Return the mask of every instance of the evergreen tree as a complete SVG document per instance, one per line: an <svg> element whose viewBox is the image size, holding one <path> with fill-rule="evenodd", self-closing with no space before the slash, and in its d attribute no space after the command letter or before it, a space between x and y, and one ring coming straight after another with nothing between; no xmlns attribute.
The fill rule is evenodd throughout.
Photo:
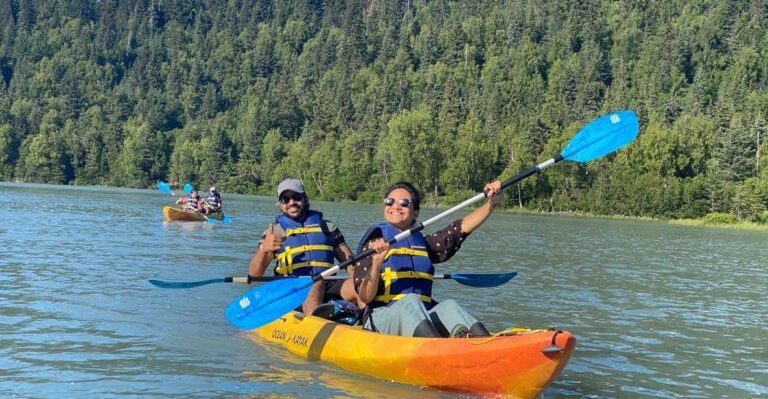
<svg viewBox="0 0 768 399"><path fill-rule="evenodd" d="M732 212L743 218L758 220L768 202L768 159L765 139L768 116L768 12L762 2L674 2L612 3L601 0L548 2L522 1L382 1L326 0L300 1L100 0L11 0L0 5L0 177L9 180L146 187L160 179L225 186L232 191L269 193L286 176L304 178L312 194L324 199L372 200L386 184L398 179L409 179L429 194L429 203L449 203L497 176L508 177L557 152L584 122L615 109L632 109L641 117L640 138L625 150L586 165L566 165L513 187L504 205L551 211L580 211L673 217L699 217L709 212Z"/></svg>

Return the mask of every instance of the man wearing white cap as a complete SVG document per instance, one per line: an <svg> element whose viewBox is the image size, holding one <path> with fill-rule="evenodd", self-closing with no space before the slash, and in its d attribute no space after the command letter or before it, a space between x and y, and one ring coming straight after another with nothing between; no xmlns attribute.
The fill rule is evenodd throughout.
<svg viewBox="0 0 768 399"><path fill-rule="evenodd" d="M221 197L216 188L217 187L211 187L207 196L204 200L203 205L204 213L209 214L219 213L220 215L222 212L222 202Z"/></svg>
<svg viewBox="0 0 768 399"><path fill-rule="evenodd" d="M270 223L263 235L256 252L249 263L249 275L253 277L262 277L267 266L273 259L277 259L275 270L276 275L310 276L319 273L334 265L334 259L342 262L352 257L352 253L346 243L341 231L332 223L324 219L322 213L310 209L310 205L302 183L296 179L284 179L277 188L278 201L277 205L281 212L276 216L274 224ZM343 281L320 281L315 283L302 307L302 313L311 314L324 299L345 298L348 291L354 296L351 280L345 285Z"/></svg>

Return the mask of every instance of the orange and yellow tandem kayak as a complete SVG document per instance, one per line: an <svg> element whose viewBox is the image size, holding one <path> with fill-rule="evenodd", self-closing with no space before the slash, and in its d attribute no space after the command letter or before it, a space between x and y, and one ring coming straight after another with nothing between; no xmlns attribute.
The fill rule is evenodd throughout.
<svg viewBox="0 0 768 399"><path fill-rule="evenodd" d="M184 211L180 209L174 208L166 205L163 209L163 214L167 220L176 221L201 221L205 222L209 219L214 219L220 221L222 220L222 215L217 213L206 216L199 213Z"/></svg>
<svg viewBox="0 0 768 399"><path fill-rule="evenodd" d="M253 336L280 344L295 354L311 360L327 361L351 372L402 383L460 392L501 395L522 398L534 398L562 371L575 347L576 340L571 333L551 330L512 330L490 337L448 338L417 338L385 335L295 312L291 312L278 320L250 332Z"/></svg>

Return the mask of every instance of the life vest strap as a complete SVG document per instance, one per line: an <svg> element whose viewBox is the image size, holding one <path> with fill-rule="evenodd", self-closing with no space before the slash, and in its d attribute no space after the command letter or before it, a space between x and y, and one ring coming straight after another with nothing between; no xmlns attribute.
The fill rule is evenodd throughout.
<svg viewBox="0 0 768 399"><path fill-rule="evenodd" d="M417 256L428 257L428 254L426 250L417 250L409 248L396 248L388 250L388 251L385 257L385 260L389 258L392 255L400 255Z"/></svg>
<svg viewBox="0 0 768 399"><path fill-rule="evenodd" d="M423 279L432 281L434 276L430 273L425 272L407 271L396 272L388 267L381 273L381 280L384 284L384 293L375 297L374 301L387 303L401 299L406 294L396 294L394 295L390 294L393 281L404 278ZM426 303L431 303L431 297L419 294L420 299Z"/></svg>
<svg viewBox="0 0 768 399"><path fill-rule="evenodd" d="M396 295L380 295L375 297L374 301L388 303L394 301L400 300L408 294L400 294ZM424 295L419 294L419 299L425 303L431 303L432 301L431 297Z"/></svg>
<svg viewBox="0 0 768 399"><path fill-rule="evenodd" d="M301 253L315 250L326 251L333 251L333 247L328 245L305 245L293 248L289 247L285 247L284 252L278 254L277 259L283 263L292 264L293 255Z"/></svg>
<svg viewBox="0 0 768 399"><path fill-rule="evenodd" d="M435 278L432 274L424 272L409 271L393 272L390 268L386 268L384 272L381 273L382 279L389 281L400 279L409 278L418 278L432 280Z"/></svg>
<svg viewBox="0 0 768 399"><path fill-rule="evenodd" d="M318 233L322 232L322 228L320 227L299 227L301 228L297 228L289 229L285 231L286 235L286 237L293 235L302 234L314 233Z"/></svg>
<svg viewBox="0 0 768 399"><path fill-rule="evenodd" d="M294 271L298 269L309 267L319 267L328 268L333 266L333 264L327 262L315 261L309 261L307 262L301 262L293 264L281 264L275 268L276 273L286 276L290 275Z"/></svg>

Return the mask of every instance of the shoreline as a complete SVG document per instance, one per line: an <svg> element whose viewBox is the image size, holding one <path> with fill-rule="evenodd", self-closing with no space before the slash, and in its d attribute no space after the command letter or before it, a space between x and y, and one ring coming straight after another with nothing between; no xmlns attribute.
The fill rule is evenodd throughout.
<svg viewBox="0 0 768 399"><path fill-rule="evenodd" d="M497 208L494 212L499 212L534 215L548 215L555 216L559 215L577 217L610 219L640 221L683 226L703 227L712 228L721 228L756 231L768 231L768 224L760 224L748 221L739 221L735 223L717 223L707 222L704 218L690 219L673 219L656 217L596 214L585 212L564 211L550 212L546 212L522 208L515 207L513 208ZM10 181L1 181L0 183L6 183L22 185L56 186L86 188L90 187L101 188L132 189L131 188L102 185L53 184ZM426 203L424 208L437 209L447 209L451 207L439 202ZM358 200L354 201L346 200L332 202L348 203L371 204L371 202ZM241 194L244 195L271 196L270 194L255 193L257 194ZM466 209L475 209L477 206L470 206ZM145 190L151 190L154 188L150 187Z"/></svg>
<svg viewBox="0 0 768 399"><path fill-rule="evenodd" d="M715 223L707 222L704 218L690 219L672 219L655 217L641 216L611 215L595 214L583 212L571 212L567 211L551 212L545 212L523 209L497 209L496 212L514 213L536 215L558 215L578 217L641 221L645 222L660 223L672 225L701 227L714 228L723 228L743 230L762 231L768 231L768 224L760 224L748 221L739 221L735 223Z"/></svg>

